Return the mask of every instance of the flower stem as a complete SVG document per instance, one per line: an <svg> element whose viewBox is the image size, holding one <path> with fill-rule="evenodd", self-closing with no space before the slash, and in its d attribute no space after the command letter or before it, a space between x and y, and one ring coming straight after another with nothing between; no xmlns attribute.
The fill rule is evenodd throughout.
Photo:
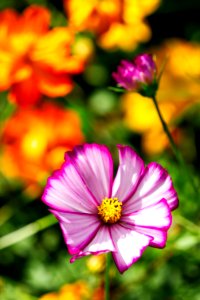
<svg viewBox="0 0 200 300"><path fill-rule="evenodd" d="M106 263L105 278L105 300L109 300L110 298L110 280L109 273L111 260L111 256L110 253L107 253L106 256Z"/></svg>
<svg viewBox="0 0 200 300"><path fill-rule="evenodd" d="M176 146L170 132L166 123L163 118L157 102L156 97L152 97L153 102L155 106L157 112L163 127L163 129L165 132L168 138L173 151L178 161L180 160L179 154Z"/></svg>
<svg viewBox="0 0 200 300"><path fill-rule="evenodd" d="M57 221L56 218L52 215L48 215L19 229L4 236L0 238L0 250L1 250L12 245L21 241L31 236L40 231L53 225L58 222Z"/></svg>
<svg viewBox="0 0 200 300"><path fill-rule="evenodd" d="M187 175L189 180L191 183L196 194L199 195L199 191L197 186L195 184L193 180L192 181L189 173L187 169L183 158L174 141L166 123L164 120L159 107L155 96L153 96L152 99L155 106L157 112L162 125L163 129L167 136L170 143L172 149L176 158L180 165Z"/></svg>
<svg viewBox="0 0 200 300"><path fill-rule="evenodd" d="M183 227L190 232L195 234L199 236L200 238L200 227L184 217L185 216L177 215L175 217L175 222Z"/></svg>

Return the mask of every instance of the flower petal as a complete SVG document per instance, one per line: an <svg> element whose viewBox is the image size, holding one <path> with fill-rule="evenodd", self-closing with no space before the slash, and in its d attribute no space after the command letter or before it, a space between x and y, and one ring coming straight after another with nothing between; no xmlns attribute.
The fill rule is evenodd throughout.
<svg viewBox="0 0 200 300"><path fill-rule="evenodd" d="M48 32L37 40L37 42L34 48L31 53L31 59L36 65L40 65L44 66L50 70L53 70L59 74L65 73L72 74L76 74L82 72L84 67L82 62L79 57L71 54L71 46L74 41L74 36L71 30L66 27L56 27Z"/></svg>
<svg viewBox="0 0 200 300"><path fill-rule="evenodd" d="M163 167L156 163L150 163L146 168L142 178L140 182L137 187L136 191L130 199L125 203L123 208L125 214L131 213L134 211L140 210L145 207L149 206L157 202L163 198L166 199L167 203L171 209L169 210L174 210L178 205L178 199L177 194L173 186L171 178L167 172Z"/></svg>
<svg viewBox="0 0 200 300"><path fill-rule="evenodd" d="M95 200L75 168L70 162L65 162L60 170L55 172L52 176L48 179L46 187L43 194L42 199L47 205L56 210L66 212L76 212L93 213L97 213L97 206Z"/></svg>
<svg viewBox="0 0 200 300"><path fill-rule="evenodd" d="M33 5L31 6L30 6L25 10L24 11L21 17L21 27L20 29L26 32L33 32L38 35L41 34L41 35L47 32L49 28L50 22L50 12L45 8L41 6Z"/></svg>
<svg viewBox="0 0 200 300"><path fill-rule="evenodd" d="M24 107L36 104L40 100L41 96L41 94L38 88L37 82L37 78L33 75L28 78L20 82L13 84L11 90L9 94L9 98L11 101L12 102L16 103L22 107L23 106Z"/></svg>
<svg viewBox="0 0 200 300"><path fill-rule="evenodd" d="M101 226L99 220L95 215L79 213L64 213L53 210L50 210L55 216L59 221L62 230L66 245L67 245L69 253L73 255L76 254L80 253L81 250L90 243L91 240L93 239L97 232L99 227Z"/></svg>
<svg viewBox="0 0 200 300"><path fill-rule="evenodd" d="M50 97L54 97L63 96L69 93L70 93L73 88L74 85L71 79L65 74L60 74L49 70L44 68L40 68L37 73L38 77L37 76L39 91L43 94Z"/></svg>
<svg viewBox="0 0 200 300"><path fill-rule="evenodd" d="M149 236L153 238L152 242L151 240L149 246L159 248L164 248L166 244L167 238L167 231L162 230L158 229L151 228L145 227L135 226L134 229L136 232Z"/></svg>
<svg viewBox="0 0 200 300"><path fill-rule="evenodd" d="M147 207L139 211L133 213L129 215L122 216L121 221L131 226L128 228L133 229L139 233L152 237L154 239L150 242L150 246L161 248L165 247L167 236L167 231L171 225L172 219L171 212L169 207L165 199L163 199L157 203Z"/></svg>
<svg viewBox="0 0 200 300"><path fill-rule="evenodd" d="M133 193L144 170L144 163L143 161L130 146L122 146L118 145L119 154L119 158L120 162L116 177L115 178L113 186L113 191L112 193L113 197L118 197L119 200L123 202L127 200Z"/></svg>
<svg viewBox="0 0 200 300"><path fill-rule="evenodd" d="M127 215L123 215L120 221L130 224L138 226L154 228L165 230L169 229L170 225L171 225L172 219L171 212L166 200L162 199L156 203L146 207Z"/></svg>
<svg viewBox="0 0 200 300"><path fill-rule="evenodd" d="M111 252L115 251L115 247L112 240L108 226L102 225L94 237L91 241L78 255L74 255L70 261L73 262L77 259L90 254L99 254L108 252L113 251Z"/></svg>
<svg viewBox="0 0 200 300"><path fill-rule="evenodd" d="M95 144L84 144L83 146L79 146L74 148L73 152L66 152L66 160L70 160L77 170L86 185L94 195L96 199L99 204L103 198L111 196L112 183L113 179L113 163L111 155L109 151L106 146Z"/></svg>
<svg viewBox="0 0 200 300"><path fill-rule="evenodd" d="M141 234L137 232L124 227L120 225L115 224L111 229L111 235L117 252L113 252L113 257L117 267L120 272L122 273L127 270L130 266L140 258L143 252L150 243L152 239L151 237Z"/></svg>

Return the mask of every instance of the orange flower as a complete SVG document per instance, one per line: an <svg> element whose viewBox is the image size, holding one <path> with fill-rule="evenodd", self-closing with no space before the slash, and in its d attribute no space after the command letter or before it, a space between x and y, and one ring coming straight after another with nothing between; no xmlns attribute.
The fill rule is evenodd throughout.
<svg viewBox="0 0 200 300"><path fill-rule="evenodd" d="M100 300L105 299L105 290L103 285L102 285L98 287L94 290L94 292L92 298L92 300Z"/></svg>
<svg viewBox="0 0 200 300"><path fill-rule="evenodd" d="M165 120L168 125L175 140L180 143L183 136L183 134L175 123L176 119L182 115L187 109L199 101L200 89L199 80L200 82L200 44L187 42L182 40L174 39L163 42L165 43L160 48L151 50L151 52L156 54L158 70L164 59L168 59L163 73L161 79L157 95L159 106ZM132 130L142 135L142 146L144 151L150 155L159 153L169 146L168 140L165 133L164 133L159 119L151 99L143 97L135 93L130 93L122 96L122 105L125 113L124 117L126 125Z"/></svg>
<svg viewBox="0 0 200 300"><path fill-rule="evenodd" d="M43 182L52 170L56 169L62 163L65 151L70 150L76 145L82 143L84 139L81 129L81 123L79 117L75 111L71 110L65 110L59 106L48 103L45 103L38 108L19 110L7 121L3 130L2 143L2 155L0 159L1 170L6 177L11 178L18 178L28 185L32 183L38 184Z"/></svg>
<svg viewBox="0 0 200 300"><path fill-rule="evenodd" d="M40 300L78 300L89 299L89 291L88 287L86 283L82 281L77 281L77 282L69 284L64 285L58 293L49 293L38 299Z"/></svg>
<svg viewBox="0 0 200 300"><path fill-rule="evenodd" d="M142 0L96 0L84 1L84 6L82 0L64 0L64 5L69 21L69 25L74 29L78 31L90 31L97 35L100 46L106 49L111 49L118 47L124 50L132 50L137 47L138 43L147 41L151 37L151 32L144 20L145 17L155 11L160 3L160 0L148 0L150 1Z"/></svg>
<svg viewBox="0 0 200 300"><path fill-rule="evenodd" d="M71 46L73 42L73 33L66 27L58 27L50 30L50 13L46 8L34 5L29 7L20 15L15 11L11 9L6 9L0 13L0 91L10 89L9 97L11 101L15 102L23 106L38 102L42 94L51 97L63 96L69 93L73 87L73 83L71 79L71 75L83 71L83 62L80 57L71 53Z"/></svg>

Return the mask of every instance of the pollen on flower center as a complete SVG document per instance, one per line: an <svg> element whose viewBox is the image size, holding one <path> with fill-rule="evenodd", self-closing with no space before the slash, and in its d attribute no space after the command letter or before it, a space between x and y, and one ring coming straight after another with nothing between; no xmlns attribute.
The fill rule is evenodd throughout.
<svg viewBox="0 0 200 300"><path fill-rule="evenodd" d="M122 210L122 202L119 201L118 198L104 198L102 201L101 205L98 206L98 215L100 215L100 218L106 223L111 223L111 224L115 223L120 219Z"/></svg>

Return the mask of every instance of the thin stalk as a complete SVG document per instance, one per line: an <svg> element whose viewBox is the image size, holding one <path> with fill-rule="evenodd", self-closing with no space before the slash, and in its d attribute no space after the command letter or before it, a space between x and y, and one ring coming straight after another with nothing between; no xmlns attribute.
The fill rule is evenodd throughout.
<svg viewBox="0 0 200 300"><path fill-rule="evenodd" d="M111 257L110 253L107 253L106 256L106 263L105 278L105 300L110 300L110 278L109 274L111 261Z"/></svg>
<svg viewBox="0 0 200 300"><path fill-rule="evenodd" d="M43 230L53 225L58 222L57 221L56 218L52 215L48 215L19 229L4 236L0 238L0 250L1 250L21 241L33 235L38 232Z"/></svg>
<svg viewBox="0 0 200 300"><path fill-rule="evenodd" d="M188 231L192 233L197 234L200 238L200 227L184 217L180 215L176 215L175 218L175 222L183 227Z"/></svg>
<svg viewBox="0 0 200 300"><path fill-rule="evenodd" d="M155 96L153 96L152 99L155 106L157 112L162 125L163 129L167 136L170 143L172 149L177 160L184 171L184 173L186 173L190 182L193 187L194 190L197 195L199 195L199 191L198 188L194 182L191 178L186 166L183 158L174 141L166 123L164 120L159 107Z"/></svg>
<svg viewBox="0 0 200 300"><path fill-rule="evenodd" d="M152 97L153 102L155 106L157 112L163 127L163 129L165 132L168 138L173 151L178 161L180 161L180 156L178 152L177 148L173 139L166 123L163 118L159 107L157 102L156 97Z"/></svg>

